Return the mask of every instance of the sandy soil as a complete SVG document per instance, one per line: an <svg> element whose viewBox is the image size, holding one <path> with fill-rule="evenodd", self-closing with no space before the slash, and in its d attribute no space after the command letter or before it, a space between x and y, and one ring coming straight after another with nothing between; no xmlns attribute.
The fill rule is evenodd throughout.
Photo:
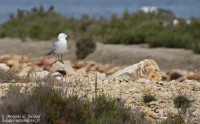
<svg viewBox="0 0 200 124"><path fill-rule="evenodd" d="M98 42L96 51L88 56L85 60L93 60L97 62L104 63L104 64L108 63L116 65L128 65L139 62L140 61L147 58L155 59L161 69L161 70L174 69L179 69L196 71L200 72L200 55L195 54L191 51L189 50L177 49L161 48L151 49L146 46L148 45L104 45L99 43ZM0 39L0 55L7 54L21 54L28 55L36 57L45 57L50 58L54 56L45 56L46 53L48 53L51 47L52 43L53 40L49 42L47 41L32 42L31 40L24 42L22 42L18 39L14 39L7 38L3 39ZM69 51L68 53L64 55L64 59L74 60L76 59L75 52L75 42L73 41L69 41Z"/></svg>

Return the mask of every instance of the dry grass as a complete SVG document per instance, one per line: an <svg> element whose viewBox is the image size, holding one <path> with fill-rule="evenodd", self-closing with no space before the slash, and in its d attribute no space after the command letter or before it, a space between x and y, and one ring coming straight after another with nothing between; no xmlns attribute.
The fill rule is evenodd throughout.
<svg viewBox="0 0 200 124"><path fill-rule="evenodd" d="M15 71L11 70L5 71L6 70L1 70L0 68L0 83L3 83L8 82L9 83L14 82L18 82L20 79Z"/></svg>
<svg viewBox="0 0 200 124"><path fill-rule="evenodd" d="M11 69L7 70L9 71L1 70L0 68L0 83L14 83L16 82L21 83L19 82L23 83L26 83L27 81L27 83L31 81L32 80L28 77L20 77L18 76L18 72L15 71Z"/></svg>
<svg viewBox="0 0 200 124"><path fill-rule="evenodd" d="M64 97L61 91L55 90L53 85L56 81L53 77L49 76L49 77L42 79L37 79L36 82L38 86L34 88L32 92L23 94L19 92L19 87L12 88L6 96L2 99L2 103L0 106L0 110L1 108L0 114L16 114L20 115L25 114L37 114L37 115L41 114L40 123L52 123L56 121L63 121L67 123L76 123L97 124L108 124L112 123L121 124L127 123L130 124L134 124L143 122L147 122L143 117L139 117L137 113L132 113L131 109L127 107L116 99L110 98L104 95L97 95L91 102L87 96L84 99L80 98L77 94L65 96Z"/></svg>

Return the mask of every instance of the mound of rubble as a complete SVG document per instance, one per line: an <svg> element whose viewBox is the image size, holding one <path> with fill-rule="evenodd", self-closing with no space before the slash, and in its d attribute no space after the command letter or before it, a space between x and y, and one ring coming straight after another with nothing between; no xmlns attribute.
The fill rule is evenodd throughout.
<svg viewBox="0 0 200 124"><path fill-rule="evenodd" d="M90 98L94 97L95 92L99 94L103 93L112 97L118 98L126 105L131 107L133 111L139 110L144 113L145 117L153 122L161 120L166 119L169 113L174 114L178 114L178 110L174 107L173 100L178 95L183 93L187 95L192 102L192 106L190 108L190 114L185 118L192 118L192 122L198 122L200 119L200 73L196 72L191 72L176 70L174 70L163 72L160 71L158 66L155 61L150 59L146 59L138 63L125 67L116 67L112 65L104 65L93 62L77 61L76 62L64 61L64 64L58 62L54 59L35 58L33 59L27 56L18 56L20 55L11 56L7 55L0 58L0 69L7 71L10 69L17 70L20 77L27 77L32 79L43 78L50 75L56 78L55 89L61 89L66 90L67 94L71 94L77 91L79 96L83 96L86 95ZM21 86L21 92L31 92L31 89L37 85L33 82L28 83L26 82L15 82L15 85ZM0 97L4 96L9 89L10 85L13 85L13 82L9 82L5 83L1 82L0 85ZM144 94L151 94L156 97L157 100L146 104L143 102L143 98Z"/></svg>

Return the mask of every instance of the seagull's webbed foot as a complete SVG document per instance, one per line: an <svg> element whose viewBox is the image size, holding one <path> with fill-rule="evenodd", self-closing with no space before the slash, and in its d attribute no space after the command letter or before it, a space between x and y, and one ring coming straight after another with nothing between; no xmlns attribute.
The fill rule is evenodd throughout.
<svg viewBox="0 0 200 124"><path fill-rule="evenodd" d="M61 62L63 64L65 63L61 60L58 61Z"/></svg>

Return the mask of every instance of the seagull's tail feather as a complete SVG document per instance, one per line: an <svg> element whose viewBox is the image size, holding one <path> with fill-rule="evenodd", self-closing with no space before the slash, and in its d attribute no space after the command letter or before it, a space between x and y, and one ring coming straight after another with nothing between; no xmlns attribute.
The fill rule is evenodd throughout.
<svg viewBox="0 0 200 124"><path fill-rule="evenodd" d="M53 53L51 52L50 52L45 55L51 55Z"/></svg>

